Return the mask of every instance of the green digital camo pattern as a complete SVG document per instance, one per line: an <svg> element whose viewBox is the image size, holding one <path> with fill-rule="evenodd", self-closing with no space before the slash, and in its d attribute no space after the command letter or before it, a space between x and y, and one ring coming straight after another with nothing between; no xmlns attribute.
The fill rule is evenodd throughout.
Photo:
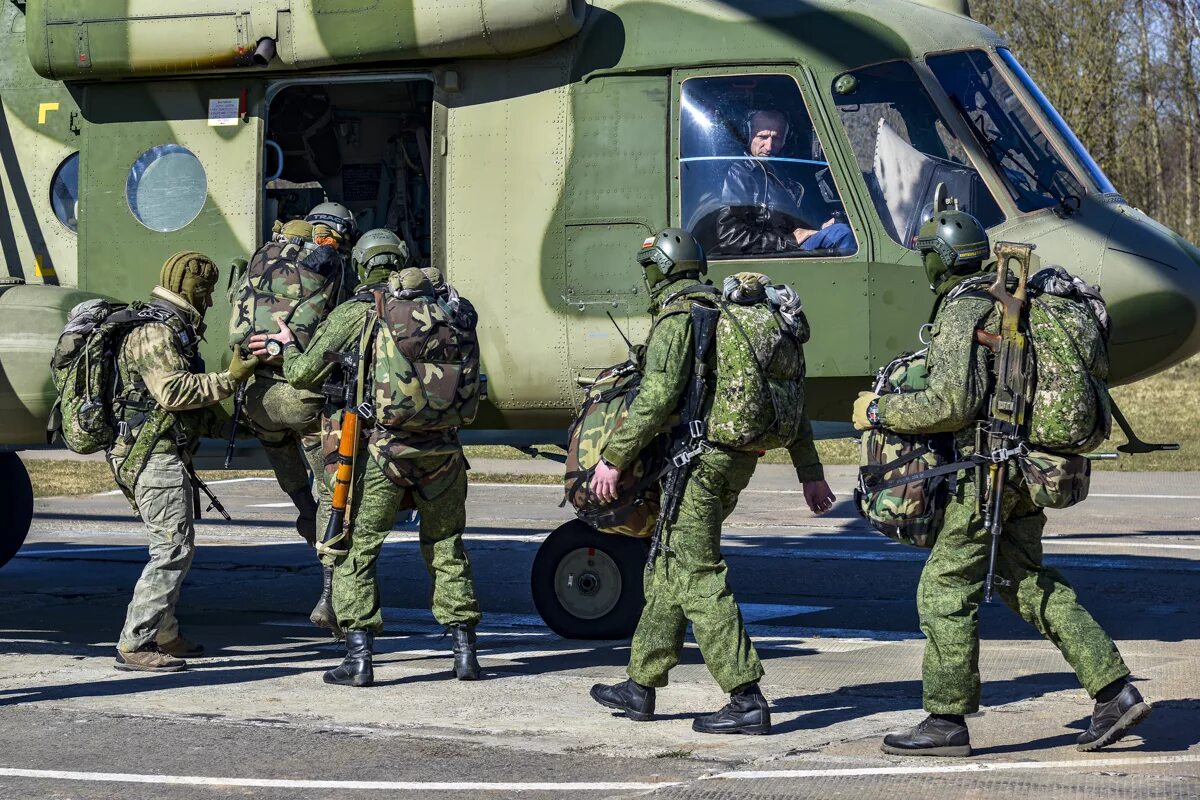
<svg viewBox="0 0 1200 800"><path fill-rule="evenodd" d="M377 563L383 543L391 531L398 513L402 508L415 506L420 515L420 549L432 582L431 607L435 618L442 626L457 623L475 626L482 618L473 585L472 571L463 540L466 518L465 506L467 487L465 465L460 456L430 456L416 459L420 470L434 474L442 469L438 462L453 461L453 475L444 492L423 496L397 487L373 459L361 459L356 470L355 503L351 515L352 533L349 552L334 561L333 603L339 624L344 630L382 630L383 624L377 572Z"/></svg>
<svg viewBox="0 0 1200 800"><path fill-rule="evenodd" d="M1039 507L1061 509L1068 508L1086 499L1090 488L1091 461L1082 455L1064 455L1033 451L1017 460L1034 503Z"/></svg>
<svg viewBox="0 0 1200 800"><path fill-rule="evenodd" d="M133 652L153 641L161 643L172 640L180 633L175 608L194 553L194 535L192 489L180 456L175 453L157 453L149 457L136 482L133 493L148 533L149 559L135 586L117 648L124 652ZM115 471L119 468L115 457L110 456L110 464Z"/></svg>
<svg viewBox="0 0 1200 800"><path fill-rule="evenodd" d="M112 412L112 379L115 360L112 353L129 326L109 319L111 313L123 310L124 306L94 301L76 307L69 316L67 325L57 342L51 361L51 377L58 396L59 432L66 446L75 453L90 454L109 448L116 436L116 419Z"/></svg>
<svg viewBox="0 0 1200 800"><path fill-rule="evenodd" d="M253 334L273 334L280 332L279 323L285 320L302 348L307 345L321 320L336 306L341 295L343 263L335 248L329 246L317 247L299 237L294 236L267 242L252 257L240 278L231 286L229 297L232 308L230 323L230 345L241 345Z"/></svg>
<svg viewBox="0 0 1200 800"><path fill-rule="evenodd" d="M944 512L949 476L939 476L923 480L916 480L873 492L873 486L915 476L922 472L951 462L953 443L949 434L901 434L884 428L875 428L864 432L860 441L860 485L855 492L856 503L860 514L878 531L901 543L923 548L933 547ZM922 391L928 387L928 372L924 355L920 353L907 353L898 357L883 368L875 389L882 394ZM910 459L883 474L874 469L904 459ZM923 455L912 458L913 454L925 450Z"/></svg>
<svg viewBox="0 0 1200 800"><path fill-rule="evenodd" d="M642 371L636 363L629 361L601 371L591 386L569 430L564 482L565 497L584 521L603 532L642 538L652 535L658 514L660 490L658 481L648 480L662 467L664 455L661 436L640 452L632 465L622 471L617 488L617 499L610 503L601 502L591 490L591 481L605 447L612 436L626 421L629 407L637 396Z"/></svg>
<svg viewBox="0 0 1200 800"><path fill-rule="evenodd" d="M379 424L391 428L424 432L463 427L473 421L478 409L480 382L480 364L474 312L464 299L463 312L456 315L433 294L412 296L399 292L399 285L393 279L387 292L380 292L382 311L374 340L372 376L374 411Z"/></svg>
<svg viewBox="0 0 1200 800"><path fill-rule="evenodd" d="M275 475L282 490L288 494L307 489L309 484L308 469L319 478L323 477L324 465L320 450L320 417L325 404L324 395L296 388L287 383L280 370L260 368L248 381L242 409L242 421L263 444ZM323 478L316 481L320 501L327 502L328 494Z"/></svg>
<svg viewBox="0 0 1200 800"><path fill-rule="evenodd" d="M735 508L740 491L748 484L758 461L755 454L715 451L701 455L687 482L676 519L665 531L663 550L645 579L645 605L632 641L628 675L644 686L659 687L667 685L669 670L678 663L689 621L706 665L719 686L726 693L743 684L759 681L764 671L746 631L727 579L728 566L720 551L721 524Z"/></svg>
<svg viewBox="0 0 1200 800"><path fill-rule="evenodd" d="M973 452L975 443L973 426L984 411L991 384L989 361L983 348L975 342L975 329L982 328L994 333L998 330L998 316L993 313L995 306L991 299L967 295L941 304L930 331L930 342L926 356L927 384L925 390L880 396L877 407L881 426L898 433L921 434L948 432L956 434L956 444L961 451Z"/></svg>
<svg viewBox="0 0 1200 800"><path fill-rule="evenodd" d="M646 346L643 374L638 395L630 406L626 421L605 446L602 457L620 470L628 468L659 433L665 431L678 409L683 390L691 374L691 321L688 313L693 297L711 302L712 292L699 291L684 294L664 309L663 301L696 283L690 279L682 278L662 287L651 296L654 319ZM823 469L813 441L811 424L805 409L793 440L787 447L800 482L823 479Z"/></svg>
<svg viewBox="0 0 1200 800"><path fill-rule="evenodd" d="M1062 453L1086 453L1098 447L1111 432L1111 411L1107 385L1109 366L1107 344L1099 323L1084 302L1048 293L1031 294L1028 318L1035 359L1035 389L1030 410L1030 443L1039 448Z"/></svg>
<svg viewBox="0 0 1200 800"><path fill-rule="evenodd" d="M120 391L119 396L127 405L118 405L117 418L129 423L133 442L118 438L110 449L116 482L132 505L137 509L134 489L138 476L152 454L177 454L187 461L200 436L221 436L228 423L228 418L211 407L232 394L236 385L228 372L206 373L194 347L185 349L179 337L182 325L174 316L166 322L148 322L132 330L123 340L117 359ZM177 303L194 326L202 319L194 310ZM156 290L155 297L160 299L169 293ZM136 426L137 418L144 413L146 419ZM136 407L149 408L148 412L139 411ZM188 340L198 343L193 334Z"/></svg>
<svg viewBox="0 0 1200 800"><path fill-rule="evenodd" d="M932 714L969 714L978 711L980 697L978 608L982 597L991 540L976 509L974 480L962 481L946 510L944 524L922 572L917 594L921 630L927 638L923 666L924 709ZM999 542L997 574L1013 583L997 590L1001 600L1059 649L1090 696L1130 672L1112 640L1080 604L1073 589L1059 572L1043 565L1042 533L1046 518L1018 479L1005 493L1003 534Z"/></svg>
<svg viewBox="0 0 1200 800"><path fill-rule="evenodd" d="M707 419L708 438L717 444L747 451L763 451L785 446L794 441L805 421L804 380L805 367L802 340L807 338L807 322L802 333L786 325L763 296L755 303L720 302L721 311L716 330L716 377L712 403ZM736 277L755 277L755 273L744 273Z"/></svg>

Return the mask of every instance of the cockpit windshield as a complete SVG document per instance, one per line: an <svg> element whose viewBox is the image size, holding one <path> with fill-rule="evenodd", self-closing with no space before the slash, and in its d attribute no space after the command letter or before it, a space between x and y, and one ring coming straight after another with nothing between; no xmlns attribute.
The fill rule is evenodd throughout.
<svg viewBox="0 0 1200 800"><path fill-rule="evenodd" d="M976 50L927 57L927 63L975 138L995 171L1004 182L1018 208L1025 213L1055 206L1068 211L1078 208L1084 187L1054 150L1045 133L1016 95L1001 71L983 51Z"/></svg>

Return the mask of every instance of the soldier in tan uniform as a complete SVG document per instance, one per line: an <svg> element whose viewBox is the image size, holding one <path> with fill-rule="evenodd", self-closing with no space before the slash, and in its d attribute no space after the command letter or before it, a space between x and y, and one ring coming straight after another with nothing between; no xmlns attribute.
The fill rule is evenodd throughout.
<svg viewBox="0 0 1200 800"><path fill-rule="evenodd" d="M182 656L201 656L203 648L181 636L174 610L194 552L194 490L191 457L200 436L214 434L221 423L209 407L232 395L238 384L253 372L257 359L241 360L236 356L227 371L206 373L198 352L205 311L210 308L219 270L209 258L197 252L180 252L167 259L149 304L138 307L147 320L127 333L117 355L118 384L113 405L119 423L117 438L107 455L117 483L143 520L149 535L150 559L135 587L117 649L116 668L124 670L172 672L186 668Z"/></svg>

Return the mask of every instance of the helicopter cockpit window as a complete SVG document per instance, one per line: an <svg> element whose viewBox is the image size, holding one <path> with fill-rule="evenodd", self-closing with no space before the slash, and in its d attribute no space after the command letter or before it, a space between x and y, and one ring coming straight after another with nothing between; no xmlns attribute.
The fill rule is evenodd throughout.
<svg viewBox="0 0 1200 800"><path fill-rule="evenodd" d="M191 151L174 143L155 146L141 154L132 166L127 178L126 194L129 207L135 218L149 229L160 232L172 232L187 226L200 214L207 196L207 181L203 165Z"/></svg>
<svg viewBox="0 0 1200 800"><path fill-rule="evenodd" d="M983 51L976 50L929 57L927 63L978 142L992 166L1005 183L1020 210L1026 213L1053 206L1071 210L1078 207L1084 188L1055 152L1048 139L997 67Z"/></svg>
<svg viewBox="0 0 1200 800"><path fill-rule="evenodd" d="M681 89L680 160L682 225L696 236L711 259L727 259L773 257L844 256L856 253L857 245L797 84L787 75L739 75L688 79Z"/></svg>
<svg viewBox="0 0 1200 800"><path fill-rule="evenodd" d="M974 215L987 228L1002 222L1004 216L955 135L938 112L911 63L898 61L875 65L837 76L832 85L833 98L870 194L886 230L899 244L914 250L918 230L931 211L936 184L946 183L950 196L959 200L960 208Z"/></svg>
<svg viewBox="0 0 1200 800"><path fill-rule="evenodd" d="M50 198L51 206L55 215L63 225L73 232L78 232L79 168L79 152L74 152L61 162L55 172L51 183Z"/></svg>

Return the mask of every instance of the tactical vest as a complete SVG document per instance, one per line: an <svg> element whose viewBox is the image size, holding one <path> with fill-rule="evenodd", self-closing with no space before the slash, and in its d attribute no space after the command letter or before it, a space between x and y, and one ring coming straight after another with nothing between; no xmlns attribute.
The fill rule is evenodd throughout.
<svg viewBox="0 0 1200 800"><path fill-rule="evenodd" d="M281 322L289 326L301 348L306 348L320 323L341 300L345 268L344 260L334 247L318 246L296 236L269 242L257 251L240 274L231 273L229 297L231 304L230 339L231 345L241 345L254 334L277 334Z"/></svg>

